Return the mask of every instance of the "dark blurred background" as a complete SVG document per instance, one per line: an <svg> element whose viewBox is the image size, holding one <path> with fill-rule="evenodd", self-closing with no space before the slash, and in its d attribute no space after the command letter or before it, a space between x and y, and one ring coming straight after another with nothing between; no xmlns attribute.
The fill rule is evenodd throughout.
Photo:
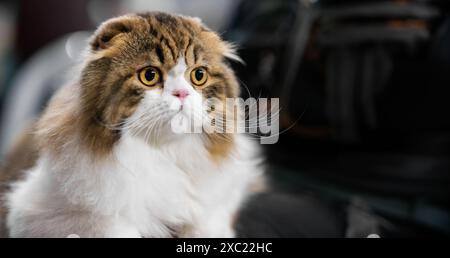
<svg viewBox="0 0 450 258"><path fill-rule="evenodd" d="M273 188L271 193L255 198L243 212L238 227L242 236L316 237L365 237L376 234L382 237L405 237L450 236L450 0L234 0L74 0L70 1L44 0L0 1L0 160L17 135L38 115L53 92L66 81L71 67L76 64L92 30L105 19L129 12L159 10L197 16L228 40L235 42L240 46L240 54L247 64L234 66L242 82L244 95L280 98L282 135L278 144L265 146Z"/></svg>

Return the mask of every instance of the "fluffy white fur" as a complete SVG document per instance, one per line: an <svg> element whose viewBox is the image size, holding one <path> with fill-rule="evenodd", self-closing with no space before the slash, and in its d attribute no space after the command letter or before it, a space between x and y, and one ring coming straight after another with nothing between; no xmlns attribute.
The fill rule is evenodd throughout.
<svg viewBox="0 0 450 258"><path fill-rule="evenodd" d="M170 72L166 89L149 91L139 108L124 127L121 139L115 146L111 158L103 161L96 160L81 148L77 134L68 139L60 158L55 157L46 152L42 153L37 165L27 173L27 177L15 185L13 190L6 199L10 210L7 221L11 237L65 237L75 234L81 237L170 237L174 233L182 233L182 237L233 237L232 220L250 192L248 187L260 178L262 174L257 146L243 135L236 135L231 157L219 163L214 162L209 156L201 134L175 134L168 128L169 121L176 115L192 116L199 112L203 115L204 111L186 107L198 106L201 96L185 79L186 68L183 61ZM170 92L176 89L189 89L190 95L182 106Z"/></svg>

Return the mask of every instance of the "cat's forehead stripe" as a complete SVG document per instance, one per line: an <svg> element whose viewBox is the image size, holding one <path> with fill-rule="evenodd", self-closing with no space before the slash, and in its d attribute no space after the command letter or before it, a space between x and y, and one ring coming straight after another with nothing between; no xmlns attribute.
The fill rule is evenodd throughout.
<svg viewBox="0 0 450 258"><path fill-rule="evenodd" d="M158 57L160 63L163 64L165 63L165 59L163 50L162 50L161 46L157 46L155 49L157 57Z"/></svg>

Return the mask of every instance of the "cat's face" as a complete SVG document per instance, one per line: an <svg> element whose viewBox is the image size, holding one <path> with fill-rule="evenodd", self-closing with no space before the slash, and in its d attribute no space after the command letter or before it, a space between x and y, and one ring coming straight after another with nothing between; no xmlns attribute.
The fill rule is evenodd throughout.
<svg viewBox="0 0 450 258"><path fill-rule="evenodd" d="M239 93L239 88L232 70L227 66L226 58L236 58L230 45L220 39L218 35L208 29L197 19L160 13L151 13L140 15L130 15L114 19L103 24L96 33L91 44L92 48L81 78L81 97L83 109L88 123L99 123L109 132L118 139L125 131L143 137L148 141L154 143L168 139L187 129L201 130L203 118L223 111L221 107L227 98L236 98ZM207 135L213 145L224 135ZM204 105L206 99L215 100L214 108Z"/></svg>

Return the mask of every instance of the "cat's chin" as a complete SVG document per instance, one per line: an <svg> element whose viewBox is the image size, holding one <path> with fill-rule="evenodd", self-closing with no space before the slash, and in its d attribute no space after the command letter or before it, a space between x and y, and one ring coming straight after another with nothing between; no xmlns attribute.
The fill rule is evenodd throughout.
<svg viewBox="0 0 450 258"><path fill-rule="evenodd" d="M189 138L196 137L200 136L198 135L200 134L192 133L176 133L172 131L169 126L169 128L162 129L155 131L150 134L146 135L142 134L135 135L134 137L136 137L140 140L153 147L161 147L173 144L184 141Z"/></svg>

